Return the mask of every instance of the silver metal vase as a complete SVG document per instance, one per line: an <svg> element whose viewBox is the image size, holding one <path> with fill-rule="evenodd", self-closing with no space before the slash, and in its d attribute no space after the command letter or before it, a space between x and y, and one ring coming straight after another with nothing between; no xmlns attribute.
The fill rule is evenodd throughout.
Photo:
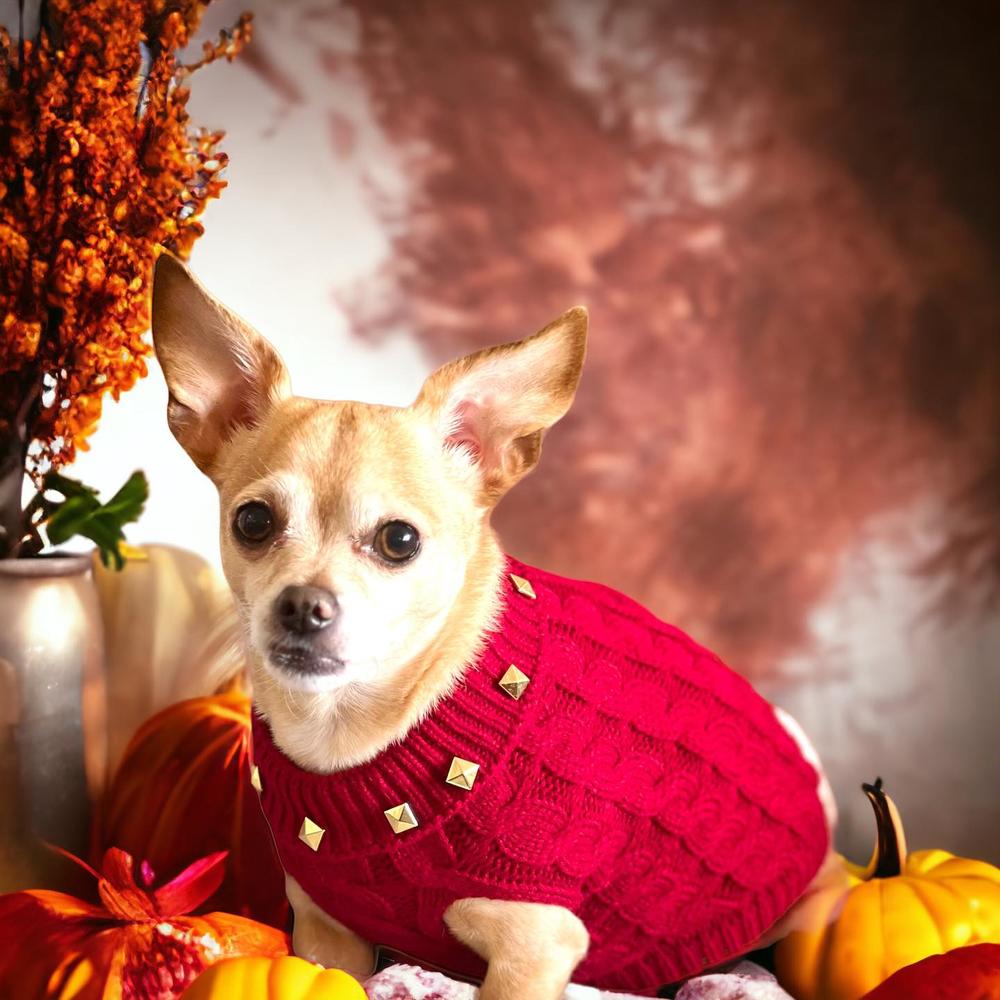
<svg viewBox="0 0 1000 1000"><path fill-rule="evenodd" d="M84 857L88 847L90 803L96 799L105 776L106 739L102 625L89 555L0 561L0 893L31 887L45 887L57 864L41 842L54 843Z"/></svg>

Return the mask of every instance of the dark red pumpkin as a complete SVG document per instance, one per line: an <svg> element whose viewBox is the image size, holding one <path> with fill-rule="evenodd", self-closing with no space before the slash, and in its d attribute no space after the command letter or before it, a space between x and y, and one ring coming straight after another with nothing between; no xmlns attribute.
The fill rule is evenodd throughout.
<svg viewBox="0 0 1000 1000"><path fill-rule="evenodd" d="M941 955L935 955L901 969L864 997L863 1000L1000 1000L1000 944L983 943L954 949Z"/></svg>
<svg viewBox="0 0 1000 1000"><path fill-rule="evenodd" d="M158 872L176 872L197 858L218 851L228 851L226 878L206 906L250 917L284 928L288 914L283 875L256 793L250 782L250 700L243 692L235 692L180 701L151 717L131 739L107 794L100 837L100 847L117 846L146 861Z"/></svg>

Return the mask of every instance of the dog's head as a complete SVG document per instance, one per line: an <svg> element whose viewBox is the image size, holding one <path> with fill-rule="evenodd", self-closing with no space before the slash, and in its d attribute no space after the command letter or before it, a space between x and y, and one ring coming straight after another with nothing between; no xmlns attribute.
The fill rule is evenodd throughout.
<svg viewBox="0 0 1000 1000"><path fill-rule="evenodd" d="M577 307L525 341L485 350L444 366L428 377L416 401L407 409L293 397L284 365L268 341L211 297L178 260L163 254L157 262L153 298L153 340L169 389L168 421L174 436L220 491L222 565L246 622L257 668L288 689L321 693L356 683L386 681L425 650L441 629L489 532L489 514L500 497L538 462L543 432L567 411L574 395L585 353L586 312Z"/></svg>

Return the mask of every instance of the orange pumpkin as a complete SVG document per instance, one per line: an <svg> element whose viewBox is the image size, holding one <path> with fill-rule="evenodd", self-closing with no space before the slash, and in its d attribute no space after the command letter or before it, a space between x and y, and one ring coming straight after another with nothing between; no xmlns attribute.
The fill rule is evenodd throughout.
<svg viewBox="0 0 1000 1000"><path fill-rule="evenodd" d="M243 692L234 692L182 701L154 715L137 732L127 748L106 797L99 844L117 846L148 861L155 871L176 871L195 858L220 850L229 851L226 878L209 906L258 919L278 927L286 927L288 912L283 876L257 796L250 783L250 700Z"/></svg>
<svg viewBox="0 0 1000 1000"><path fill-rule="evenodd" d="M214 965L201 974L183 995L183 1000L231 1000L238 997L247 1000L366 1000L365 990L353 977L340 970L323 968L296 957L269 958L248 957L227 960Z"/></svg>
<svg viewBox="0 0 1000 1000"><path fill-rule="evenodd" d="M154 875L147 864L140 866L140 883L136 882L133 857L115 848L106 853L101 873L88 869L97 879L99 906L54 890L28 890L0 897L0 997L39 1000L175 1000L200 972L218 959L248 954L276 957L289 953L288 937L278 930L245 918L223 913L188 915L216 891L223 878L225 855L220 853L198 860L167 884L153 890Z"/></svg>
<svg viewBox="0 0 1000 1000"><path fill-rule="evenodd" d="M1000 944L979 944L955 949L941 955L935 955L899 970L874 990L865 996L864 1000L959 1000L1000 1000Z"/></svg>
<svg viewBox="0 0 1000 1000"><path fill-rule="evenodd" d="M798 1000L857 1000L896 971L934 954L977 943L1000 943L1000 870L985 862L957 857L939 849L908 852L898 811L878 780L875 784L862 786L873 806L877 821L877 839L872 858L866 868L846 863L840 881L820 888L801 910L802 925L776 945L775 962L779 982Z"/></svg>

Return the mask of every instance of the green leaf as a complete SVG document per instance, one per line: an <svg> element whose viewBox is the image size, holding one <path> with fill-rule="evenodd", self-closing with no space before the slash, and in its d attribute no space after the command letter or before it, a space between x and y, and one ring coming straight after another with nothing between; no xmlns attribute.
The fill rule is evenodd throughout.
<svg viewBox="0 0 1000 1000"><path fill-rule="evenodd" d="M108 503L102 506L102 514L113 517L121 525L137 520L141 514L148 496L148 483L143 471L135 471Z"/></svg>
<svg viewBox="0 0 1000 1000"><path fill-rule="evenodd" d="M45 523L49 541L54 545L59 545L80 532L84 522L101 506L95 497L84 495L75 495L56 506L55 511Z"/></svg>
<svg viewBox="0 0 1000 1000"><path fill-rule="evenodd" d="M101 514L97 513L88 519L78 533L92 540L97 545L102 562L105 566L109 566L109 560L113 561L115 570L123 569L124 561L119 548L119 542L124 539L124 535L119 525L112 520L102 518Z"/></svg>
<svg viewBox="0 0 1000 1000"><path fill-rule="evenodd" d="M144 474L138 471L134 472L107 504L102 505L98 499L96 491L82 483L54 473L48 473L43 481L43 491L51 490L62 494L66 499L58 504L46 500L46 506L54 511L45 522L48 539L55 546L78 534L87 537L97 545L103 564L107 566L111 562L118 571L125 566L119 543L124 541L124 525L136 520L141 514L148 496L148 483Z"/></svg>
<svg viewBox="0 0 1000 1000"><path fill-rule="evenodd" d="M97 491L81 482L64 476L57 472L51 471L46 474L43 480L42 492L51 491L58 492L68 499L77 496L88 496L97 497Z"/></svg>

